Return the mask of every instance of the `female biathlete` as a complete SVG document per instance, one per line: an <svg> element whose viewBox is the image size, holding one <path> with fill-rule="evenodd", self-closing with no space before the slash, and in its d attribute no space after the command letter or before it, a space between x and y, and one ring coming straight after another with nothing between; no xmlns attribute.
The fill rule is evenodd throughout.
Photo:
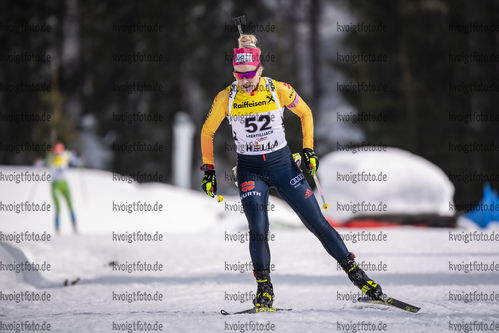
<svg viewBox="0 0 499 333"><path fill-rule="evenodd" d="M35 163L36 166L46 165L50 168L51 176L51 192L55 205L55 229L57 233L59 233L60 223L60 199L61 197L65 199L70 213L73 231L77 233L77 228L76 219L72 203L69 185L66 179L66 171L70 165L75 166L82 166L83 160L76 155L73 151L66 150L63 143L58 142L53 147L51 151L44 160L38 159Z"/></svg>
<svg viewBox="0 0 499 333"><path fill-rule="evenodd" d="M283 123L283 112L285 106L301 118L303 137L303 153L307 172L314 176L319 165L319 161L313 149L313 119L311 111L307 105L290 85L261 76L263 69L260 63L260 50L256 45L258 40L252 35L243 35L238 39L240 48L234 49L233 61L235 82L219 93L215 98L202 129L201 140L203 163L201 169L205 172L202 182L202 189L211 197L215 196L217 191L213 152L213 136L223 119L227 117L231 125L237 153L237 167L236 171L241 202L249 225L249 248L257 284L257 291L254 303L255 307L272 307L274 296L270 275L270 253L268 241L269 222L267 208L270 187L276 188L281 197L290 205L305 225L321 242L328 253L339 262L351 281L366 294L373 299L381 299L382 289L377 283L370 279L358 265L338 234L322 215L319 205L311 189L302 172L295 162L287 145Z"/></svg>

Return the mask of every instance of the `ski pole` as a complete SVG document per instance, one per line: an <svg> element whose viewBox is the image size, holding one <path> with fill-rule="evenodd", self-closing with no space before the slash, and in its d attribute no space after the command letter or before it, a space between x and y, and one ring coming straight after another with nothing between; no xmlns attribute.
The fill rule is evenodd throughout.
<svg viewBox="0 0 499 333"><path fill-rule="evenodd" d="M33 198L36 192L38 183L39 182L35 181L32 186L28 196L28 200L26 201L31 201Z"/></svg>
<svg viewBox="0 0 499 333"><path fill-rule="evenodd" d="M37 190L38 182L35 181L31 187L31 189L29 193L27 201L31 201L33 198ZM43 165L44 161L40 159L37 159L34 164L35 167L37 167L37 172L42 165ZM24 214L25 215L27 215L28 211L26 210Z"/></svg>
<svg viewBox="0 0 499 333"><path fill-rule="evenodd" d="M36 180L32 185L28 196L28 200L27 201L31 202L35 194L37 189L38 183ZM24 212L24 216L26 216L28 214L28 210L25 210Z"/></svg>
<svg viewBox="0 0 499 333"><path fill-rule="evenodd" d="M321 189L319 181L316 175L314 175L313 178L320 194L323 202L323 206L322 207L326 210L328 210L329 205L325 202L325 199ZM298 166L299 168L301 164L301 157L300 153L296 153L292 155L294 156L293 157Z"/></svg>
<svg viewBox="0 0 499 333"><path fill-rule="evenodd" d="M322 207L326 210L328 210L329 205L326 202L320 186L319 181L317 177L317 175L313 175L313 178L315 182L322 199L323 203L323 205Z"/></svg>
<svg viewBox="0 0 499 333"><path fill-rule="evenodd" d="M87 194L84 177L82 165L79 165L78 167L79 171L80 185L81 190L84 204L86 207L87 203Z"/></svg>

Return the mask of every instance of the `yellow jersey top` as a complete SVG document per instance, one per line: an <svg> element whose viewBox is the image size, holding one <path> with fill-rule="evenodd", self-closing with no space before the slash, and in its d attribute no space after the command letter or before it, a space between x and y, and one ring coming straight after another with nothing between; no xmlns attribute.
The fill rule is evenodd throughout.
<svg viewBox="0 0 499 333"><path fill-rule="evenodd" d="M52 180L55 181L61 180L65 178L65 173L69 166L70 165L76 165L78 161L78 157L70 151L66 150L60 154L56 154L50 153L45 163L49 166L51 173Z"/></svg>
<svg viewBox="0 0 499 333"><path fill-rule="evenodd" d="M209 164L214 165L213 148L213 140L214 134L225 117L231 125L235 144L234 148L240 154L256 155L278 150L287 145L284 133L283 116L284 106L300 117L301 121L303 137L303 148L313 149L313 119L311 110L305 102L301 99L292 86L286 83L277 81L267 78L261 77L257 89L248 95L237 85L237 81L218 93L213 102L202 129L201 136L201 145L203 160L203 164Z"/></svg>

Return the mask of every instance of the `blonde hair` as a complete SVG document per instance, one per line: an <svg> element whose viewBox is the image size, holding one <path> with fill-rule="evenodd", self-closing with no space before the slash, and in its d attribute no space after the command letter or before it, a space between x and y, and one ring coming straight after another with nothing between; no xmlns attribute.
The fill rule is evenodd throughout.
<svg viewBox="0 0 499 333"><path fill-rule="evenodd" d="M242 35L238 38L239 48L243 48L242 47L249 49L254 49L252 48L260 49L260 48L256 46L258 42L257 38L253 35L243 34L245 35ZM253 44L254 45L249 45L249 44Z"/></svg>
<svg viewBox="0 0 499 333"><path fill-rule="evenodd" d="M253 35L243 34L238 39L239 48L241 48L243 47L247 49L261 49L257 46L256 46L258 42L257 38ZM264 67L260 64L261 69L263 72ZM247 45L249 44L254 44L252 45Z"/></svg>

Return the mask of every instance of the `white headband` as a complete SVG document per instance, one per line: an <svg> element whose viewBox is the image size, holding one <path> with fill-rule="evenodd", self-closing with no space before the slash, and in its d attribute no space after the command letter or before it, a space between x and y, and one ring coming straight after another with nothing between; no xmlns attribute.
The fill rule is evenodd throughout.
<svg viewBox="0 0 499 333"><path fill-rule="evenodd" d="M256 48L256 45L252 43L248 42L243 42L240 44L244 47L245 46L251 46Z"/></svg>

